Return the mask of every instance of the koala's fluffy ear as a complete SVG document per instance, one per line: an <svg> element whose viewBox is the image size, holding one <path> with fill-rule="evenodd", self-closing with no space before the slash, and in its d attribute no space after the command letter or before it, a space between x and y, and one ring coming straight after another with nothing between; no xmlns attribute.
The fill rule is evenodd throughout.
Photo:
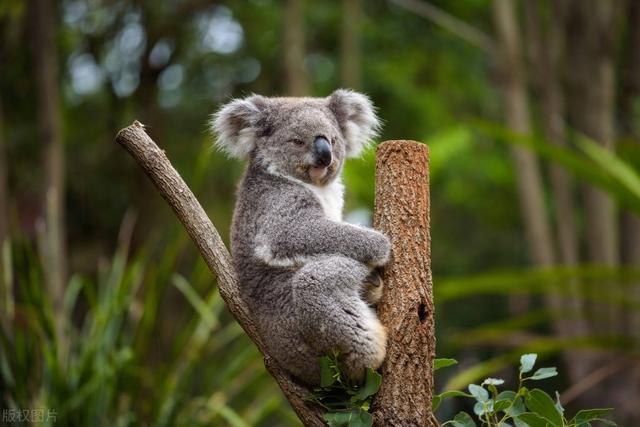
<svg viewBox="0 0 640 427"><path fill-rule="evenodd" d="M259 95L253 95L247 98L234 100L221 107L219 111L213 115L210 123L211 129L217 137L216 142L216 146L227 153L229 156L241 159L247 159L249 155L255 146L258 125L263 116L265 107L268 102L266 98Z"/></svg>
<svg viewBox="0 0 640 427"><path fill-rule="evenodd" d="M357 157L366 146L370 143L371 139L377 135L380 127L380 122L376 114L372 103L367 96L351 90L343 89L338 89L328 97L328 105L330 109L336 116L346 141L346 146L347 156L352 157Z"/></svg>

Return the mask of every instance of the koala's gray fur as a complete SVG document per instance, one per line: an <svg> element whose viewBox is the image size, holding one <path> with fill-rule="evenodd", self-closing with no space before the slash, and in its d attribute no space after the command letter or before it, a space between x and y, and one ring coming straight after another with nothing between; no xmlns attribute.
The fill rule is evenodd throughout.
<svg viewBox="0 0 640 427"><path fill-rule="evenodd" d="M357 156L377 130L379 123L368 97L352 91L338 90L326 98L268 98L257 95L228 103L213 117L212 128L217 134L217 145L232 156L248 160L248 165L239 187L231 234L233 262L240 281L242 297L248 305L265 343L278 362L297 377L311 384L319 384L318 357L336 350L340 352L347 375L355 381L361 380L366 367L378 368L385 356L386 332L368 302L376 302L380 292L368 292L368 277L374 268L386 265L390 255L390 243L387 237L374 230L342 222L343 187L340 176L345 159ZM327 166L318 166L316 147L322 147L323 139L330 143L331 163Z"/></svg>

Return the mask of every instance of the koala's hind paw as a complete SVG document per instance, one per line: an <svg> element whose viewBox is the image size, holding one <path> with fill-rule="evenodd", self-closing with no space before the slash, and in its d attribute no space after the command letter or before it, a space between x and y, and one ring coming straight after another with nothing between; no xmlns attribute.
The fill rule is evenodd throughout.
<svg viewBox="0 0 640 427"><path fill-rule="evenodd" d="M365 299L369 305L373 305L377 304L381 298L383 293L384 285L381 268L377 268L372 270L370 274L365 278L364 283L364 293Z"/></svg>

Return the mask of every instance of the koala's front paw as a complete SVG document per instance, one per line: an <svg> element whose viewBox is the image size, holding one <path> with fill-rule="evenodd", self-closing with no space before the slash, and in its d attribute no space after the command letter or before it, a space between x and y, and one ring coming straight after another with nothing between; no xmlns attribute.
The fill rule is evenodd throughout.
<svg viewBox="0 0 640 427"><path fill-rule="evenodd" d="M384 286L384 282L382 276L382 269L379 267L371 271L371 273L365 278L364 283L364 295L365 299L369 305L374 305L378 303L382 296Z"/></svg>
<svg viewBox="0 0 640 427"><path fill-rule="evenodd" d="M371 244L371 257L367 262L370 266L375 267L379 267L383 266L387 264L390 258L391 254L391 243L389 238L385 235L377 231L373 230L372 232L373 238Z"/></svg>

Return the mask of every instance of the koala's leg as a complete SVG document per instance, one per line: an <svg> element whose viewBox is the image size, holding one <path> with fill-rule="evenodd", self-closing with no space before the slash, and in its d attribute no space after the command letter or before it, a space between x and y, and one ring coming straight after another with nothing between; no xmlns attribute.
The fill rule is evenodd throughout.
<svg viewBox="0 0 640 427"><path fill-rule="evenodd" d="M385 357L386 341L386 332L373 310L362 297L363 284L370 272L369 268L360 262L341 256L328 256L308 263L299 270L293 278L293 301L301 335L304 340L318 355L327 354L335 350L339 351L346 373L353 381L360 382L363 378L366 366L377 370ZM312 360L308 362L317 365L317 360Z"/></svg>

